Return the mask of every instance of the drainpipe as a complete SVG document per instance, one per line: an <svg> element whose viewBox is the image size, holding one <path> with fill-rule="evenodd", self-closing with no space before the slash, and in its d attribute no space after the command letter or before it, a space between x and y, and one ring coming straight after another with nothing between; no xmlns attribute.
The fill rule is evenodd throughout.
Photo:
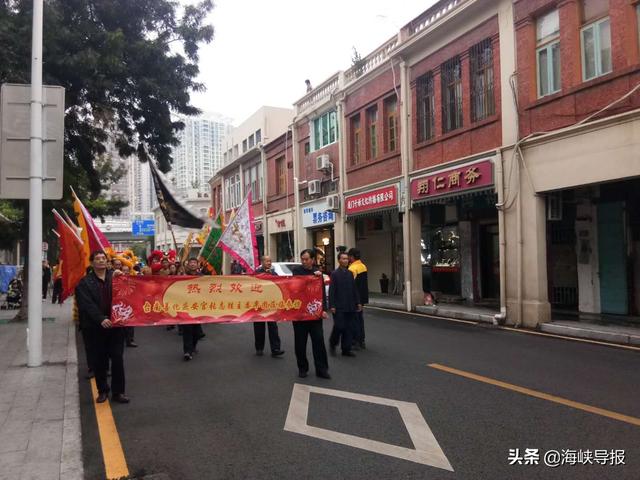
<svg viewBox="0 0 640 480"><path fill-rule="evenodd" d="M500 286L500 313L494 316L494 324L504 324L507 315L506 298L506 243L504 209L504 178L503 159L502 152L498 150L495 161L496 175L496 182L498 198L499 249L499 264Z"/></svg>
<svg viewBox="0 0 640 480"><path fill-rule="evenodd" d="M344 118L344 100L340 99L337 103L338 133L339 137L339 153L338 157L339 165L339 178L338 193L340 201L340 208L341 234L339 239L338 245L346 245L346 224L344 202L344 192L347 180L346 171L346 157L345 153L346 145L346 132Z"/></svg>
<svg viewBox="0 0 640 480"><path fill-rule="evenodd" d="M411 265L412 260L410 243L411 233L410 206L411 206L409 180L410 158L409 160L410 138L410 123L408 106L409 104L408 94L409 90L408 85L408 67L403 59L400 63L400 91L401 97L400 101L401 123L401 161L404 184L402 195L404 200L403 219L403 233L404 271L406 310L412 312L412 289L411 274L412 270Z"/></svg>
<svg viewBox="0 0 640 480"><path fill-rule="evenodd" d="M262 217L263 227L264 251L264 255L270 255L270 238L268 229L267 214L267 192L265 179L267 178L266 171L266 155L264 146L261 142L258 146L261 156L262 183L258 186L261 190L263 209L263 213Z"/></svg>
<svg viewBox="0 0 640 480"><path fill-rule="evenodd" d="M299 156L296 131L297 118L294 118L291 127L292 156L293 160L294 205L294 249L298 252L302 250L300 243L300 234L299 230L300 226L300 210L299 189L298 185L299 179ZM295 258L296 252L292 252Z"/></svg>
<svg viewBox="0 0 640 480"><path fill-rule="evenodd" d="M520 164L519 151L516 149L514 160L516 163L518 188L519 192L517 200L516 222L517 236L517 281L518 295L517 299L518 307L518 313L515 325L516 329L522 325L523 309L523 240L522 217L522 189L520 171Z"/></svg>

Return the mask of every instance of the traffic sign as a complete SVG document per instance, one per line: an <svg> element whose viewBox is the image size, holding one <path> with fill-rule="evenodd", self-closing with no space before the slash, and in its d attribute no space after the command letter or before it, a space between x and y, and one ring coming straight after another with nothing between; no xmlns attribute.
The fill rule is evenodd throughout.
<svg viewBox="0 0 640 480"><path fill-rule="evenodd" d="M146 220L134 220L132 223L132 234L135 236L153 236L155 233L155 221L152 219L148 219Z"/></svg>

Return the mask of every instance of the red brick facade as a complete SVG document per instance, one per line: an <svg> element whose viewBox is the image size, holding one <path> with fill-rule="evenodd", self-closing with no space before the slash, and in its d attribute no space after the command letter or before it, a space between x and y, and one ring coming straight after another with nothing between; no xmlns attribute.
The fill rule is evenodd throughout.
<svg viewBox="0 0 640 480"><path fill-rule="evenodd" d="M267 213L272 213L286 209L294 206L293 161L293 149L291 132L287 132L265 146L266 171L265 184L267 199ZM283 162L286 176L286 188L285 193L278 192L277 182L279 181L277 169L278 167L278 162Z"/></svg>
<svg viewBox="0 0 640 480"><path fill-rule="evenodd" d="M608 0L611 35L612 72L583 82L580 33L582 26L582 0L520 0L514 3L517 46L518 93L521 136L566 127L594 113L625 94L640 82L640 58L636 2L628 0ZM558 8L559 24L561 90L556 93L538 99L536 53L536 23L540 16ZM606 115L612 115L640 107L640 93L636 93L607 111Z"/></svg>

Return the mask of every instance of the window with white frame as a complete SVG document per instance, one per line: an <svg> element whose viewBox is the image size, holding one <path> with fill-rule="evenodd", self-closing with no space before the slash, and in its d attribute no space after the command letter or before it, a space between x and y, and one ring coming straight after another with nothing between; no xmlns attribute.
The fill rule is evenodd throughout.
<svg viewBox="0 0 640 480"><path fill-rule="evenodd" d="M225 180L226 198L227 201L226 208L236 208L240 206L241 200L241 183L240 174L236 173Z"/></svg>
<svg viewBox="0 0 640 480"><path fill-rule="evenodd" d="M611 39L610 20L608 16L609 10L609 0L583 0L582 9L582 17L583 25L581 33L582 72L584 81L604 75L612 71L611 49Z"/></svg>
<svg viewBox="0 0 640 480"><path fill-rule="evenodd" d="M314 151L336 142L338 137L337 115L335 110L332 110L318 117L311 122L311 127L312 149Z"/></svg>
<svg viewBox="0 0 640 480"><path fill-rule="evenodd" d="M262 184L263 178L261 164L256 164L251 167L244 170L244 175L245 195L251 188L252 194L252 201L258 201L262 199Z"/></svg>
<svg viewBox="0 0 640 480"><path fill-rule="evenodd" d="M537 75L538 97L543 97L560 91L561 87L560 60L559 10L554 10L537 19L536 32L537 47L536 49Z"/></svg>

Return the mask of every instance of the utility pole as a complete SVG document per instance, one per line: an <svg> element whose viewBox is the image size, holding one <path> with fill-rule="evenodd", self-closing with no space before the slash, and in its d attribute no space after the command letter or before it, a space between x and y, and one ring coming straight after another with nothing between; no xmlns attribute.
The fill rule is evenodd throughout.
<svg viewBox="0 0 640 480"><path fill-rule="evenodd" d="M29 212L28 279L28 321L27 334L28 356L27 366L32 367L42 366L42 274L41 269L42 247L42 219L43 171L42 110L43 106L42 63L43 37L43 0L33 0L31 78L30 125L30 189Z"/></svg>

